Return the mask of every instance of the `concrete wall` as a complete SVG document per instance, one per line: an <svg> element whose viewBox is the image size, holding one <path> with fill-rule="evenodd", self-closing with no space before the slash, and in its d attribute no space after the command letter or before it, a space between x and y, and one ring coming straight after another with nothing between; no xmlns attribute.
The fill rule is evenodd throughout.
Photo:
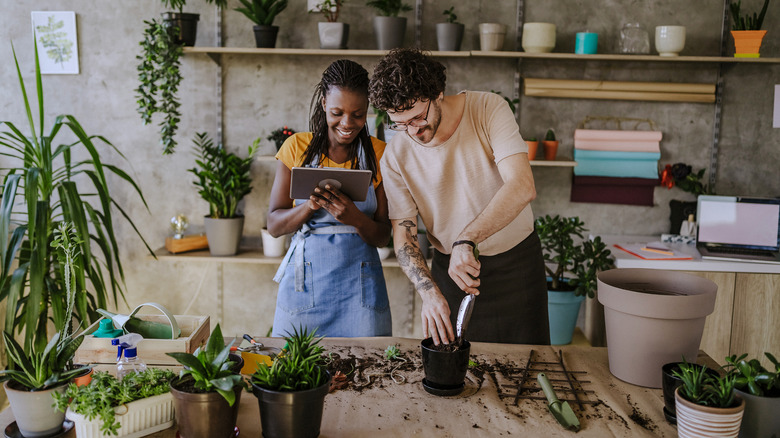
<svg viewBox="0 0 780 438"><path fill-rule="evenodd" d="M81 75L45 75L46 120L63 113L74 114L90 134L103 134L128 158L126 162L109 150L103 158L128 170L139 184L149 205L149 212L127 186L113 178L112 187L117 202L125 208L153 249L161 246L169 232L168 221L177 212L186 214L194 226L201 226L208 207L198 196L187 169L194 165L190 142L196 132L217 133L216 64L205 55L186 55L182 60L183 82L180 89L182 115L176 155L162 156L156 126L143 126L135 108L136 58L145 21L159 16L164 9L157 0L70 0L24 1L0 0L0 58L6 67L0 70L0 119L26 125L9 42L13 40L24 77L31 81L33 68L30 10L73 10L77 15ZM307 129L307 115L314 84L334 56L222 56L224 95L224 140L229 148L243 153L252 141L285 124L298 131ZM724 65L725 88L717 193L779 196L780 130L771 128L772 85L780 81L780 64ZM714 55L718 54L723 2L716 0L642 2L625 0L526 0L525 21L548 21L558 24L558 51L573 52L575 32L588 30L600 33L600 52L616 53L618 32L623 22L639 22L651 33L658 24L685 24L689 31L684 55ZM539 137L552 126L561 140L559 154L571 157L573 129L587 115L651 118L664 133L661 164L683 161L697 168L708 167L715 106L702 104L523 98L519 110L522 135ZM713 64L626 63L442 58L448 69L448 93L465 89L513 92L514 72L518 67L529 77L714 83L718 66ZM131 307L145 301L157 301L180 314L193 299L190 314L209 314L216 322L216 266L214 262L154 261L128 224L118 219L116 229L126 270L127 300ZM669 199L693 199L677 189L657 188L654 208L568 202L572 170L564 168L534 168L538 197L533 206L535 214L580 215L594 234L668 232ZM271 281L274 265L224 264L225 316L222 330L227 334L265 334L272 322L277 285ZM510 0L484 0L458 3L456 12L468 30L462 50L478 50L477 23L500 22L514 29L517 2ZM293 0L275 23L281 27L277 47L317 48L316 15L306 13L305 0ZM395 335L419 337L419 300L413 301L407 280L398 268L384 270L391 290ZM254 189L244 203L246 236L259 236L265 218L275 162L258 160L253 167ZM346 3L340 20L351 24L350 49L374 49L375 45L370 18L375 13L357 0ZM230 0L230 8L222 13L224 46L254 47L250 21L233 9L239 2ZM216 8L193 0L185 11L201 13L197 46L216 45ZM451 1L424 1L423 48L436 49L434 24L443 20L441 13ZM778 34L771 29L762 49L763 57L780 57ZM780 21L780 7L772 4L764 28L775 29ZM370 72L378 58L356 57ZM516 36L513 30L506 36L505 49L513 49ZM265 140L262 153L272 154L274 145ZM745 7L759 8L759 0L744 0ZM414 43L411 25L406 34L407 45Z"/></svg>

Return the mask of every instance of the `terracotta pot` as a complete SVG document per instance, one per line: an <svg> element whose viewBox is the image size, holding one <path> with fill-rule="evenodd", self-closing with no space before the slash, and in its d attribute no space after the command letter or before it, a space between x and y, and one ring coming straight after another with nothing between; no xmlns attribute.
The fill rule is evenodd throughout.
<svg viewBox="0 0 780 438"><path fill-rule="evenodd" d="M529 160L535 160L536 158L537 153L538 149L539 141L525 141L528 146L528 154Z"/></svg>
<svg viewBox="0 0 780 438"><path fill-rule="evenodd" d="M675 397L677 416L677 424L678 438L693 438L706 437L710 438L721 437L731 437L735 438L738 436L743 417L745 406L744 400L738 398L739 406L728 408L718 408L698 405L683 398L680 394L680 387L675 392Z"/></svg>
<svg viewBox="0 0 780 438"><path fill-rule="evenodd" d="M759 53L763 38L767 32L766 30L756 30L754 31L731 31L731 34L734 39L735 49L734 57L753 57L757 58L761 56Z"/></svg>
<svg viewBox="0 0 780 438"><path fill-rule="evenodd" d="M690 274L674 271L661 271L653 269L613 269L598 273L598 300L604 305L609 365L611 373L621 380L637 385L655 388L662 388L662 366L667 363L679 361L683 358L692 363L696 361L706 318L714 309L717 285L710 280Z"/></svg>
<svg viewBox="0 0 780 438"><path fill-rule="evenodd" d="M552 141L547 141L543 141L544 149L544 156L545 160L551 161L555 160L557 153L559 142L558 140Z"/></svg>
<svg viewBox="0 0 780 438"><path fill-rule="evenodd" d="M93 373L95 369L91 368L82 374L73 378L73 383L74 383L78 386L85 386L89 384L91 382Z"/></svg>

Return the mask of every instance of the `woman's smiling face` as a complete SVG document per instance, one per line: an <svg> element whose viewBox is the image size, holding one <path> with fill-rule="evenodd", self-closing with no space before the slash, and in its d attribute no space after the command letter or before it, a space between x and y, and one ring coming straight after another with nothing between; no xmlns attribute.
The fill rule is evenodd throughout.
<svg viewBox="0 0 780 438"><path fill-rule="evenodd" d="M368 96L363 93L356 92L348 89L337 87L332 87L322 101L323 108L326 116L326 121L328 128L328 137L331 144L338 144L346 146L352 143L355 139L360 131L364 128L366 122L368 107Z"/></svg>

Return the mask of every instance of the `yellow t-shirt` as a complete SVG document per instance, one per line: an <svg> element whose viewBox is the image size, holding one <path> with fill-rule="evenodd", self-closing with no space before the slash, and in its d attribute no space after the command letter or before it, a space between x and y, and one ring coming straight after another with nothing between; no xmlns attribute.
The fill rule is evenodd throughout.
<svg viewBox="0 0 780 438"><path fill-rule="evenodd" d="M313 137L312 132L297 133L287 138L274 158L282 162L289 168L302 166L304 157ZM376 158L377 172L376 179L373 183L375 189L382 181L382 175L380 169L380 160L383 155L386 143L374 137L370 137ZM350 160L343 163L337 163L326 157L323 162L324 167L341 168L349 169L352 168Z"/></svg>

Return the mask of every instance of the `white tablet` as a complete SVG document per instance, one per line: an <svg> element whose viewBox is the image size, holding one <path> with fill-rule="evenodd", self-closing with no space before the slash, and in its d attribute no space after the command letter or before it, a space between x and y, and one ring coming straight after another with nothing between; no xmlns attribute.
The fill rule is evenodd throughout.
<svg viewBox="0 0 780 438"><path fill-rule="evenodd" d="M326 168L292 167L291 172L290 199L307 199L313 193L316 186L324 189L327 183L344 193L354 202L365 201L368 189L371 183L372 173L370 170L366 170L335 168Z"/></svg>

